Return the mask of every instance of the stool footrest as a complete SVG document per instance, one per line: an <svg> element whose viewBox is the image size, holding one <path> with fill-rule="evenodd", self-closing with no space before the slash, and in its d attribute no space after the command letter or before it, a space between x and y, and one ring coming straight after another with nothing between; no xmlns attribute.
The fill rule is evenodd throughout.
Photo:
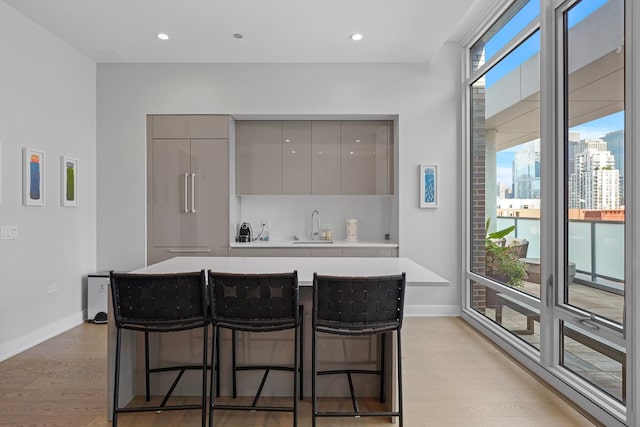
<svg viewBox="0 0 640 427"><path fill-rule="evenodd" d="M222 405L214 404L212 409L216 410L220 409L225 410L231 410L254 411L279 412L294 412L294 407L282 407L260 406L255 406L245 405L247 406L239 405Z"/></svg>
<svg viewBox="0 0 640 427"><path fill-rule="evenodd" d="M202 405L174 405L170 406L144 407L128 407L116 409L118 413L144 412L159 412L173 410L202 410Z"/></svg>
<svg viewBox="0 0 640 427"><path fill-rule="evenodd" d="M317 417L382 417L387 416L392 417L399 416L402 415L398 412L385 411L375 412L368 411L366 412L330 412L316 412L315 415Z"/></svg>
<svg viewBox="0 0 640 427"><path fill-rule="evenodd" d="M252 365L250 366L236 366L236 370L241 370L245 371L252 370L278 370L291 372L295 371L293 367L266 365Z"/></svg>
<svg viewBox="0 0 640 427"><path fill-rule="evenodd" d="M318 371L317 370L316 375L324 375L345 374L369 374L378 375L382 374L380 370L356 370L352 369L350 370L334 370Z"/></svg>
<svg viewBox="0 0 640 427"><path fill-rule="evenodd" d="M181 365L179 366L175 366L149 369L149 373L166 372L174 371L179 370L183 371L186 370L202 370L202 365ZM207 370L211 369L211 366L207 365Z"/></svg>

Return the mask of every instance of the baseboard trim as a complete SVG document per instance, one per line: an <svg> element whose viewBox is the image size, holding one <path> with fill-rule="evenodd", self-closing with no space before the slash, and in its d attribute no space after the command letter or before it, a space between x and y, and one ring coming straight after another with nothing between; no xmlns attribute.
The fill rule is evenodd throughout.
<svg viewBox="0 0 640 427"><path fill-rule="evenodd" d="M405 305L404 314L407 317L456 317L460 316L460 307L456 305Z"/></svg>
<svg viewBox="0 0 640 427"><path fill-rule="evenodd" d="M0 343L0 362L8 359L70 329L83 323L86 316L86 309L59 320L49 323L42 327L27 333L19 337L4 343Z"/></svg>

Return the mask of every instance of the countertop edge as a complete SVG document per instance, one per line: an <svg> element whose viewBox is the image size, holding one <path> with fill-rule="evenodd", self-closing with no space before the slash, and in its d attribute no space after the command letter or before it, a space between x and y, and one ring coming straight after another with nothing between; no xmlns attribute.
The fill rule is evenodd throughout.
<svg viewBox="0 0 640 427"><path fill-rule="evenodd" d="M376 242L360 241L356 242L340 241L335 241L332 243L292 243L289 241L260 241L256 242L243 243L239 242L230 242L229 248L247 248L258 249L262 248L266 249L271 248L352 248L398 248L398 243L388 242Z"/></svg>

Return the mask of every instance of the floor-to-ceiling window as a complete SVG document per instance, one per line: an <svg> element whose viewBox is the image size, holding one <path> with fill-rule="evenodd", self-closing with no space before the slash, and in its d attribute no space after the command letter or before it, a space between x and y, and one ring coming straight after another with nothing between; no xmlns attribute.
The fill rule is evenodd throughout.
<svg viewBox="0 0 640 427"><path fill-rule="evenodd" d="M625 128L625 108L627 104L625 41L625 0L516 0L507 2L492 20L488 21L467 46L468 64L464 94L468 120L465 129L467 216L466 279L463 315L513 346L514 351L551 373L562 384L594 403L594 417L622 423L627 421L629 340L625 324L629 278L625 273L630 256L624 241L630 226L624 201L634 183L625 179L625 152L629 151L630 140Z"/></svg>
<svg viewBox="0 0 640 427"><path fill-rule="evenodd" d="M513 3L470 49L470 80L468 88L470 104L470 210L472 231L470 237L470 271L476 274L468 290L471 309L513 333L535 350L539 350L539 322L535 321L540 316L540 219L541 211L540 62L539 0L521 0ZM531 316L518 316L513 312L519 305L526 308Z"/></svg>
<svg viewBox="0 0 640 427"><path fill-rule="evenodd" d="M624 0L577 0L566 4L557 9L558 95L558 114L557 156L561 161L558 180L564 190L559 208L560 254L566 269L557 281L557 312L561 341L560 364L587 382L620 402L625 402L626 349L623 337L625 297L625 230L624 175L625 146L624 111L625 105Z"/></svg>

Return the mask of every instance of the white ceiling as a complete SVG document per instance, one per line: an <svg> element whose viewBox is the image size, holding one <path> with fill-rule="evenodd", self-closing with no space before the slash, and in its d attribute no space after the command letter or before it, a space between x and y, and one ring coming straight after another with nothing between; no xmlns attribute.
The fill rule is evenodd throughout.
<svg viewBox="0 0 640 427"><path fill-rule="evenodd" d="M200 63L292 62L313 63L426 63L446 41L460 41L487 13L498 0L184 0L3 0L9 5L97 62L177 62ZM350 41L349 36L356 32L363 33L364 39L358 42ZM163 42L155 37L160 31L170 35L170 40ZM241 33L245 38L235 39L233 33Z"/></svg>

